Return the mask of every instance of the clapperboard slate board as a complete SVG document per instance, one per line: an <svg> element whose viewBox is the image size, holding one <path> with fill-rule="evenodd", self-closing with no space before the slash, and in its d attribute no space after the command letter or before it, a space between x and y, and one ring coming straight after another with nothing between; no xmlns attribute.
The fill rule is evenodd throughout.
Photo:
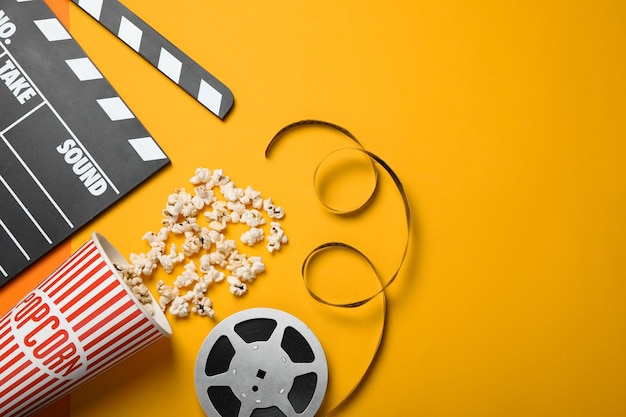
<svg viewBox="0 0 626 417"><path fill-rule="evenodd" d="M169 159L88 57L42 0L3 0L0 4L0 287L6 283L74 232L168 163Z"/></svg>

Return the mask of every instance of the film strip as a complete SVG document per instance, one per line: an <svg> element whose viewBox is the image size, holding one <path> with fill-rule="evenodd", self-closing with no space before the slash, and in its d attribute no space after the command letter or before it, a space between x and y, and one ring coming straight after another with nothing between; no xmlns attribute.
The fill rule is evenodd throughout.
<svg viewBox="0 0 626 417"><path fill-rule="evenodd" d="M318 199L326 209L335 214L341 215L352 214L366 209L369 203L373 200L378 188L379 172L380 168L391 179L402 200L404 215L403 221L406 228L406 236L402 246L402 251L395 269L388 275L384 275L378 271L373 261L363 252L352 245L342 242L328 242L320 245L313 249L305 258L302 265L301 273L304 285L310 296L318 302L330 307L343 308L357 308L369 303L378 297L382 297L382 307L380 311L383 323L378 336L378 344L369 364L352 389L342 400L331 409L327 411L326 415L331 414L347 401L363 382L370 371L378 354L383 337L387 320L387 301L385 291L396 279L406 261L411 235L411 212L409 202L403 186L399 178L386 162L376 155L366 150L358 139L348 130L338 125L320 120L302 120L290 124L279 130L270 141L265 152L265 157L269 158L276 143L288 133L295 129L309 127L318 127L329 128L347 137L356 144L357 148L343 148L335 151L328 155L318 164L314 175L317 176L324 160L336 152L347 150L365 156L369 161L374 172L375 184L368 198L364 199L361 204L348 208L337 207L325 201L317 188L316 191ZM344 302L337 302L318 292L312 284L311 268L320 255L330 251L346 251L360 258L364 261L375 276L379 283L378 289L369 294ZM327 282L328 286L334 286L334 282Z"/></svg>
<svg viewBox="0 0 626 417"><path fill-rule="evenodd" d="M0 159L0 240L0 285L5 284L75 231L169 163L169 159L134 114L43 1L9 0L0 5Z"/></svg>
<svg viewBox="0 0 626 417"><path fill-rule="evenodd" d="M117 37L210 111L221 119L225 117L234 105L233 93L220 81L174 45L117 0L71 0Z"/></svg>

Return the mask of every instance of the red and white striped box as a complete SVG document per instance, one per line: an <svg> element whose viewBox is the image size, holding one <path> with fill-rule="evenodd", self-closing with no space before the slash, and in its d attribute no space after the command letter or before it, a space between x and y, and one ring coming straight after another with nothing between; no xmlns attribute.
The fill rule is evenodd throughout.
<svg viewBox="0 0 626 417"><path fill-rule="evenodd" d="M126 261L110 243L95 232L92 238L49 276L0 320L0 417L27 416L70 392L82 384L159 339L171 336L171 327L154 298L152 302L154 314L150 314L136 298L122 279L114 265L126 265Z"/></svg>

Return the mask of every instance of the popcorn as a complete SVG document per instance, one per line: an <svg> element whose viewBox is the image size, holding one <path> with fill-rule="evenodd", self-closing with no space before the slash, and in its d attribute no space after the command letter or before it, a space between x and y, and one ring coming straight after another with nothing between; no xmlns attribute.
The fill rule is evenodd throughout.
<svg viewBox="0 0 626 417"><path fill-rule="evenodd" d="M216 243L225 239L225 237L219 232L215 230L209 230L208 235L208 236L212 243Z"/></svg>
<svg viewBox="0 0 626 417"><path fill-rule="evenodd" d="M200 237L194 234L188 234L190 235L185 234L185 241L181 247L182 250L185 256L189 257L196 253L200 252L203 245L203 243L200 239Z"/></svg>
<svg viewBox="0 0 626 417"><path fill-rule="evenodd" d="M204 215L209 222L210 220L209 227L215 230L220 231L224 230L227 226L227 222L231 221L230 215L225 202L221 201L214 201L211 206L213 211L205 211Z"/></svg>
<svg viewBox="0 0 626 417"><path fill-rule="evenodd" d="M241 235L240 240L245 244L249 246L253 246L264 239L264 233L263 229L256 227L252 227Z"/></svg>
<svg viewBox="0 0 626 417"><path fill-rule="evenodd" d="M189 181L194 187L191 193L182 188L175 189L167 198L159 231L145 233L142 238L149 246L148 252L130 255L131 264L119 269L124 279L138 299L146 303L146 308L151 311L151 297L142 277L150 277L159 265L167 274L172 274L180 263L183 271L169 284L161 279L156 284L159 307L174 316L185 317L191 313L212 318L215 314L211 298L207 294L213 286L227 280L232 295L241 296L247 293L249 284L266 270L261 256L252 256L239 252L236 241L227 237L226 230L230 224L244 224L249 227L238 239L247 247L252 247L266 238L268 252L278 251L288 240L278 221L284 217L284 210L273 202L272 198L263 198L260 192L249 186L242 188L237 186L221 169L211 170L199 167ZM272 220L267 238L265 230L268 218Z"/></svg>
<svg viewBox="0 0 626 417"><path fill-rule="evenodd" d="M130 258L131 264L135 271L136 276L142 274L147 276L151 275L156 266L156 262L145 254L144 253L138 254L131 253Z"/></svg>
<svg viewBox="0 0 626 417"><path fill-rule="evenodd" d="M198 210L194 205L192 201L192 196L182 188L180 189L176 189L173 193L169 195L165 209L162 211L165 218L163 222L165 224L171 224L175 222L181 214L184 218L196 216Z"/></svg>
<svg viewBox="0 0 626 417"><path fill-rule="evenodd" d="M230 219L232 223L241 223L241 217L246 210L246 206L240 201L228 201L226 206L229 211L230 209Z"/></svg>
<svg viewBox="0 0 626 417"><path fill-rule="evenodd" d="M169 309L170 314L180 317L187 317L190 311L190 307L188 301L186 301L184 297L176 296L172 302Z"/></svg>
<svg viewBox="0 0 626 417"><path fill-rule="evenodd" d="M204 298L207 290L208 288L208 283L202 280L200 280L195 284L193 289L187 292L184 297L186 300L191 301L198 299Z"/></svg>
<svg viewBox="0 0 626 417"><path fill-rule="evenodd" d="M256 209L261 209L263 205L263 200L260 193L252 188L253 187L248 186L244 191L243 196L238 200L246 206L251 205Z"/></svg>
<svg viewBox="0 0 626 417"><path fill-rule="evenodd" d="M288 239L281 227L279 223L275 222L271 222L270 236L267 237L268 244L266 246L267 250L271 253L277 250L280 250L282 244L288 243Z"/></svg>
<svg viewBox="0 0 626 417"><path fill-rule="evenodd" d="M252 263L250 267L252 273L255 277L259 274L265 271L265 266L260 256L256 256L254 257L250 257L249 260Z"/></svg>
<svg viewBox="0 0 626 417"><path fill-rule="evenodd" d="M233 276L229 276L228 278L228 282L230 285L229 289L232 294L238 296L242 296L247 293L248 289L248 288L246 284L241 282L238 278Z"/></svg>
<svg viewBox="0 0 626 417"><path fill-rule="evenodd" d="M216 251L225 255L225 256L229 256L232 252L236 250L236 242L233 240L229 239L225 239L223 235L222 234L222 239L218 240L215 244L216 248Z"/></svg>
<svg viewBox="0 0 626 417"><path fill-rule="evenodd" d="M192 199L190 199L188 203L184 204L181 210L180 214L186 218L193 217L197 215L198 211L198 209L194 204Z"/></svg>
<svg viewBox="0 0 626 417"><path fill-rule="evenodd" d="M152 299L151 295L147 287L144 283L136 267L132 265L120 265L114 263L115 269L119 271L122 278L129 288L131 292L137 299L149 314L153 315Z"/></svg>
<svg viewBox="0 0 626 417"><path fill-rule="evenodd" d="M176 192L168 197L168 203L162 213L164 217L163 224L169 224L174 223L178 218L182 210L183 206L183 202L177 199Z"/></svg>
<svg viewBox="0 0 626 417"><path fill-rule="evenodd" d="M195 209L197 214L198 211L203 209L207 204L211 204L210 202L206 203L204 199L196 195L192 197L191 203Z"/></svg>
<svg viewBox="0 0 626 417"><path fill-rule="evenodd" d="M159 300L159 304L162 310L165 311L167 306L179 295L179 289L176 287L167 285L163 280L159 280L156 286L157 293L160 295Z"/></svg>
<svg viewBox="0 0 626 417"><path fill-rule="evenodd" d="M182 288L190 286L192 283L197 282L200 278L196 271L196 266L195 262L191 261L185 265L184 272L176 278L174 282L174 286L178 288Z"/></svg>
<svg viewBox="0 0 626 417"><path fill-rule="evenodd" d="M136 284L131 287L132 292L142 304L150 304L152 300L149 290L146 285L142 282Z"/></svg>
<svg viewBox="0 0 626 417"><path fill-rule="evenodd" d="M247 208L242 215L240 222L244 223L251 227L257 227L262 225L266 223L266 222L262 215L258 210L254 209L249 210Z"/></svg>
<svg viewBox="0 0 626 417"><path fill-rule="evenodd" d="M244 190L240 188L235 187L234 182L230 181L224 185L220 187L220 190L226 199L230 202L234 202L238 201L244 194Z"/></svg>
<svg viewBox="0 0 626 417"><path fill-rule="evenodd" d="M166 255L162 254L156 258L166 273L170 274L173 270L175 264L180 263L184 260L184 253L177 253L176 246L173 242L170 248L170 252Z"/></svg>
<svg viewBox="0 0 626 417"><path fill-rule="evenodd" d="M220 186L224 185L230 181L229 177L224 175L223 174L223 170L221 169L217 169L213 171L213 175L211 177L212 182L213 181L214 185L219 187Z"/></svg>
<svg viewBox="0 0 626 417"><path fill-rule="evenodd" d="M227 256L225 253L217 251L212 253L208 254L208 260L211 265L217 265L223 268L227 265Z"/></svg>
<svg viewBox="0 0 626 417"><path fill-rule="evenodd" d="M191 311L201 316L208 316L209 318L213 318L215 313L212 307L213 307L211 299L207 297L203 297L200 299L194 299L192 304Z"/></svg>
<svg viewBox="0 0 626 417"><path fill-rule="evenodd" d="M211 179L211 173L209 169L200 167L196 169L195 174L190 180L191 183L195 185L202 184L200 183L205 183Z"/></svg>
<svg viewBox="0 0 626 417"><path fill-rule="evenodd" d="M154 309L152 305L151 301L148 303L143 303L142 305L148 313L149 315L154 316Z"/></svg>
<svg viewBox="0 0 626 417"><path fill-rule="evenodd" d="M231 275L243 281L250 282L254 281L254 280L258 274L265 271L265 267L260 257L252 257L248 259L245 254L240 254L235 251L229 258L229 263L225 268L233 273Z"/></svg>
<svg viewBox="0 0 626 417"><path fill-rule="evenodd" d="M210 255L206 254L208 255L203 255L200 261L201 263L200 270L204 273L203 280L208 284L215 282L219 282L223 280L225 275L222 271L220 271L216 268L213 265L210 261Z"/></svg>
<svg viewBox="0 0 626 417"><path fill-rule="evenodd" d="M184 297L187 301L191 303L191 311L198 314L202 316L208 316L212 318L214 316L214 312L212 308L212 302L210 298L206 297L206 292L208 288L209 284L202 279L195 284L193 289L186 293Z"/></svg>
<svg viewBox="0 0 626 417"><path fill-rule="evenodd" d="M228 258L228 264L225 268L231 271L237 268L246 264L247 262L247 258L245 254L240 254L237 250L233 250L229 257Z"/></svg>
<svg viewBox="0 0 626 417"><path fill-rule="evenodd" d="M196 233L200 231L200 226L198 225L195 217L188 217L182 222L173 224L171 228L171 232L175 234L184 234L190 232Z"/></svg>
<svg viewBox="0 0 626 417"><path fill-rule="evenodd" d="M213 203L216 199L214 192L205 185L203 184L195 187L194 191L196 195L192 199L192 203L196 199L201 201L205 205L209 205ZM198 207L198 209L202 209L204 207ZM194 205L198 206L195 202Z"/></svg>
<svg viewBox="0 0 626 417"><path fill-rule="evenodd" d="M151 247L164 247L168 236L169 230L168 228L162 227L158 233L150 232L145 233L142 239L147 241Z"/></svg>
<svg viewBox="0 0 626 417"><path fill-rule="evenodd" d="M284 216L284 210L279 206L275 206L272 201L271 197L263 201L263 210L267 213L270 218L278 219L282 219Z"/></svg>
<svg viewBox="0 0 626 417"><path fill-rule="evenodd" d="M206 251L210 250L211 247L214 239L211 234L211 230L205 227L202 227L199 233L198 237L202 248Z"/></svg>

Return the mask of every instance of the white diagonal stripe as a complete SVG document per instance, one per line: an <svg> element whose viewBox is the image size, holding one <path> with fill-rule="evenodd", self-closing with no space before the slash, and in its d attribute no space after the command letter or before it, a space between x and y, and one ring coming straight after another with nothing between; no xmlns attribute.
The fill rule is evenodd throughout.
<svg viewBox="0 0 626 417"><path fill-rule="evenodd" d="M101 99L96 100L97 102L109 117L112 121L125 120L134 118L133 114L130 110L125 104L120 97L113 97L109 98Z"/></svg>
<svg viewBox="0 0 626 417"><path fill-rule="evenodd" d="M164 48L161 48L159 59L157 66L160 71L161 71L173 81L178 84L180 78L180 74L182 69L182 64L180 61Z"/></svg>
<svg viewBox="0 0 626 417"><path fill-rule="evenodd" d="M140 48L143 32L138 27L122 15L120 22L120 25L118 33L118 37L127 44L138 53Z"/></svg>
<svg viewBox="0 0 626 417"><path fill-rule="evenodd" d="M103 4L103 0L79 0L78 5L84 10L96 19L100 21L100 16L102 9Z"/></svg>
<svg viewBox="0 0 626 417"><path fill-rule="evenodd" d="M150 161L154 160L165 159L166 156L156 143L151 137L140 138L132 139L128 140L128 141L142 159L144 161Z"/></svg>
<svg viewBox="0 0 626 417"><path fill-rule="evenodd" d="M222 94L212 86L203 80L201 80L200 86L198 94L198 101L201 103L214 113L219 115L222 101Z"/></svg>
<svg viewBox="0 0 626 417"><path fill-rule="evenodd" d="M83 58L79 58L66 60L66 62L80 81L86 81L104 78L92 62L86 57Z"/></svg>
<svg viewBox="0 0 626 417"><path fill-rule="evenodd" d="M50 19L35 20L34 22L35 24L47 39L50 42L52 42L71 39L71 35L67 31L58 19L54 18L48 18Z"/></svg>

